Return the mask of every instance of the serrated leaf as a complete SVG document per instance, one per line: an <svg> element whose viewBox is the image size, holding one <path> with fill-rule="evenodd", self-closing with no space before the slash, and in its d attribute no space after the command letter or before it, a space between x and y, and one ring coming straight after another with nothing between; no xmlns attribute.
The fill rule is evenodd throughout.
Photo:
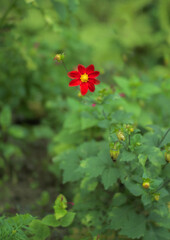
<svg viewBox="0 0 170 240"><path fill-rule="evenodd" d="M138 158L141 165L144 167L147 159L147 155L141 154L139 154Z"/></svg>
<svg viewBox="0 0 170 240"><path fill-rule="evenodd" d="M119 174L118 169L114 168L108 168L110 169L105 169L103 173L102 174L102 182L104 186L105 190L107 190L107 189L115 184L119 176Z"/></svg>
<svg viewBox="0 0 170 240"><path fill-rule="evenodd" d="M56 220L57 220L63 217L67 214L67 209L66 211L67 205L67 201L64 195L60 194L57 198L55 202L54 209L55 215L54 213Z"/></svg>
<svg viewBox="0 0 170 240"><path fill-rule="evenodd" d="M56 220L55 216L52 214L46 216L42 219L42 223L48 226L55 227L60 226L60 222Z"/></svg>
<svg viewBox="0 0 170 240"><path fill-rule="evenodd" d="M128 217L126 225L121 229L120 234L128 236L128 237L133 239L138 238L142 238L140 237L144 236L145 232L145 220L144 216L136 214L137 213L131 213Z"/></svg>
<svg viewBox="0 0 170 240"><path fill-rule="evenodd" d="M116 193L113 198L112 203L113 201L113 206L120 206L124 204L127 200L127 197L122 193Z"/></svg>
<svg viewBox="0 0 170 240"><path fill-rule="evenodd" d="M73 212L68 212L61 220L60 222L62 227L66 227L70 225L73 221L75 216L75 213Z"/></svg>
<svg viewBox="0 0 170 240"><path fill-rule="evenodd" d="M89 175L91 177L97 177L102 174L103 170L104 171L105 166L101 161L100 163L100 159L97 157L92 157L87 159L86 171Z"/></svg>
<svg viewBox="0 0 170 240"><path fill-rule="evenodd" d="M142 198L141 198L143 203L145 206L152 203L152 195L147 192L145 192L142 194Z"/></svg>
<svg viewBox="0 0 170 240"><path fill-rule="evenodd" d="M144 191L141 186L142 185L140 185L137 183L133 182L129 180L125 180L127 181L124 181L124 183L126 187L134 196L138 196L142 195L143 191Z"/></svg>
<svg viewBox="0 0 170 240"><path fill-rule="evenodd" d="M137 156L133 153L127 151L123 151L123 153L121 153L120 157L120 161L124 162L128 162L133 161L136 157Z"/></svg>
<svg viewBox="0 0 170 240"><path fill-rule="evenodd" d="M160 166L166 163L165 162L164 156L160 149L156 147L152 147L150 150L150 154L149 152L148 157L151 163L155 166Z"/></svg>
<svg viewBox="0 0 170 240"><path fill-rule="evenodd" d="M33 220L30 225L31 232L34 234L33 239L34 240L46 240L46 238L50 236L50 231L48 227L49 226L44 225L40 220Z"/></svg>
<svg viewBox="0 0 170 240"><path fill-rule="evenodd" d="M139 238L145 235L145 220L144 216L135 213L135 211L130 208L132 207L123 206L125 207L118 208L114 208L112 212L111 213L111 228L115 230L120 230L120 234L123 235L128 236L128 237L133 239L135 238Z"/></svg>

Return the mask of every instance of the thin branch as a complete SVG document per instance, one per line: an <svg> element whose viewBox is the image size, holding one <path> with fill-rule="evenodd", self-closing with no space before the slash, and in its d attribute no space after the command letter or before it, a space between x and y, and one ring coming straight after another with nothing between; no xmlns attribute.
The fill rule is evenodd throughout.
<svg viewBox="0 0 170 240"><path fill-rule="evenodd" d="M62 63L67 73L69 72L63 60L62 59Z"/></svg>
<svg viewBox="0 0 170 240"><path fill-rule="evenodd" d="M102 110L104 118L107 119L106 113L105 112L103 108L103 112Z"/></svg>
<svg viewBox="0 0 170 240"><path fill-rule="evenodd" d="M168 179L164 182L154 191L151 193L156 193L157 192L162 188L167 185L170 181L170 179Z"/></svg>
<svg viewBox="0 0 170 240"><path fill-rule="evenodd" d="M170 128L169 128L164 135L160 141L158 145L158 147L160 147L165 138L169 132L170 130Z"/></svg>
<svg viewBox="0 0 170 240"><path fill-rule="evenodd" d="M128 137L129 141L128 144L129 146L131 142L130 135L129 133Z"/></svg>

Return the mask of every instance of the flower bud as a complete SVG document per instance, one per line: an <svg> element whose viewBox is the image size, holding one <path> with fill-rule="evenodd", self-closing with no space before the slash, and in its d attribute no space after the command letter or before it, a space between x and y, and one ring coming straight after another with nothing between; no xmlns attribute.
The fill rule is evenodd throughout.
<svg viewBox="0 0 170 240"><path fill-rule="evenodd" d="M165 152L165 157L166 161L170 163L170 152L168 151L169 152Z"/></svg>
<svg viewBox="0 0 170 240"><path fill-rule="evenodd" d="M150 185L149 181L144 181L142 185L143 187L143 188L147 189L151 186Z"/></svg>
<svg viewBox="0 0 170 240"><path fill-rule="evenodd" d="M134 128L132 127L129 129L131 133L134 132Z"/></svg>
<svg viewBox="0 0 170 240"><path fill-rule="evenodd" d="M110 155L113 161L116 161L118 157L120 152L119 149L110 149Z"/></svg>
<svg viewBox="0 0 170 240"><path fill-rule="evenodd" d="M159 195L158 193L154 195L154 199L155 201L159 201L160 197L160 193Z"/></svg>
<svg viewBox="0 0 170 240"><path fill-rule="evenodd" d="M121 141L125 141L125 136L124 135L120 130L117 134L118 139Z"/></svg>
<svg viewBox="0 0 170 240"><path fill-rule="evenodd" d="M126 128L128 132L128 134L132 134L130 133L134 132L134 129L131 125L127 124L126 127Z"/></svg>
<svg viewBox="0 0 170 240"><path fill-rule="evenodd" d="M54 60L57 60L59 62L63 60L64 58L64 54L63 53L61 54L56 54L54 58Z"/></svg>

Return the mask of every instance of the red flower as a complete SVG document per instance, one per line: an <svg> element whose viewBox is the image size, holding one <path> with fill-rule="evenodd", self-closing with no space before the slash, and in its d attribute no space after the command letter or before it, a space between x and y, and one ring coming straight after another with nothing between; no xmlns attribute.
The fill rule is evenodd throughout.
<svg viewBox="0 0 170 240"><path fill-rule="evenodd" d="M92 92L96 91L95 90L95 86L93 85L97 85L101 83L100 82L98 79L94 79L99 76L100 72L98 71L94 71L94 65L89 65L86 69L83 65L79 64L78 67L78 71L74 71L68 72L68 76L72 79L73 79L69 84L70 87L72 87L80 85L80 90L82 95L85 95L88 91L89 89Z"/></svg>

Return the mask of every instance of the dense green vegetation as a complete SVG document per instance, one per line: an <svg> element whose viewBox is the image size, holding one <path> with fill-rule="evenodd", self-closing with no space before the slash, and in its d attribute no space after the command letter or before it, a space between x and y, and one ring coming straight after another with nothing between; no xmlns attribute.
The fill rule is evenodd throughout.
<svg viewBox="0 0 170 240"><path fill-rule="evenodd" d="M132 239L149 240L170 240L170 234L170 164L170 109L170 0L100 0L96 1L86 0L1 0L0 7L0 239L5 240L92 240ZM70 80L66 72L77 69L78 64L88 65L93 64L100 73L99 79L101 83L97 85L94 93L88 91L87 95L81 96L79 89L68 86ZM53 59L56 54L64 54L64 63Z"/></svg>

